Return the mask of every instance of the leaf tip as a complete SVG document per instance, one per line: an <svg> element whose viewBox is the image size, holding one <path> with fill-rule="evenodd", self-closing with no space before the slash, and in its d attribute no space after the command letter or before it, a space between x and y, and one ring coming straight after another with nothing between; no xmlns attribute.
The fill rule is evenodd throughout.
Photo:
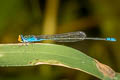
<svg viewBox="0 0 120 80"><path fill-rule="evenodd" d="M96 64L97 67L99 71L103 73L103 75L111 78L112 80L114 78L116 73L115 72L112 68L106 65L99 62L100 61L95 60Z"/></svg>

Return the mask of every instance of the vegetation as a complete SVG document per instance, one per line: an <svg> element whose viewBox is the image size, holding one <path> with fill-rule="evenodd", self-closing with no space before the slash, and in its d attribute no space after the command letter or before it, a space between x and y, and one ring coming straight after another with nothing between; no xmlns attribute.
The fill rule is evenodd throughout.
<svg viewBox="0 0 120 80"><path fill-rule="evenodd" d="M76 54L74 54L74 57L80 57L83 53L79 52L80 51L84 52L85 56L89 58L90 60L88 61L92 61L94 62L88 64L98 64L99 64L110 70L114 73L119 72L120 72L120 60L119 56L120 56L119 52L120 48L119 33L120 26L119 22L120 20L119 11L120 5L119 7L120 1L118 0L103 0L105 1L99 0L45 0L2 0L0 3L0 55L0 67L0 80L13 80L13 78L16 80L23 79L23 80L29 77L31 80L35 79L48 80L81 80L79 79L86 80L97 80L96 78L84 73L82 73L86 72L103 80L106 73L101 71L94 65L95 69L97 69L98 74L100 73L100 76L95 72L91 73L89 69L81 70L84 71L83 72L73 69L77 67L80 69L77 61L76 66L70 65L73 60L65 62L63 61L64 66L66 67L70 66L72 68L67 68L48 65L33 66L30 65L26 67L27 62L30 62L26 60L33 60L32 65L34 65L36 62L34 53L36 53L34 48L39 50L35 50L39 52L42 50L49 51L49 47L53 49L54 49L54 51L60 55L67 56L67 55L73 56L71 51L70 54L67 53L70 51L66 52L62 52L65 54L60 54L64 48L68 50L68 49L76 52ZM17 38L19 34L27 35L28 34L32 34L36 35L43 34L52 34L68 32L72 32L74 31L84 31L87 35L89 37L113 37L117 38L117 42L94 41L88 41L90 40L71 43L56 43L56 44L69 46L70 48L62 46L54 45L38 44L34 44L26 46L19 46L15 44L18 43ZM52 57L55 60L49 61L47 58L47 63L61 63L61 60L65 60L63 59L59 60L60 57ZM26 56L25 57L22 53L27 54L28 48L32 51L30 53L32 58L28 58L30 55ZM15 52L12 54L16 54L13 58L10 51ZM55 42L47 41L48 44L49 43L54 43L55 45ZM44 56L43 58L39 57L38 61L42 59L46 57ZM15 64L20 64L19 67L15 66ZM106 76L111 79L111 75L107 76L109 75ZM50 58L52 55L46 56ZM47 46L42 48L41 46ZM9 58L7 58L7 55L9 55ZM100 61L102 63L100 63L96 61ZM119 74L115 76L115 77L119 76ZM40 42L42 43L46 43L46 42ZM78 50L71 49L74 48ZM49 54L54 54L50 52ZM39 55L43 53L38 53ZM9 43L10 44L5 44L5 43ZM43 49L43 48L47 48L48 49ZM58 46L54 48L54 46ZM77 55L77 54L81 54L81 55ZM40 49L37 48L40 47ZM62 50L60 49L63 48ZM19 59L22 58L24 59ZM96 59L91 59L94 58ZM83 61L78 61L81 62Z"/></svg>

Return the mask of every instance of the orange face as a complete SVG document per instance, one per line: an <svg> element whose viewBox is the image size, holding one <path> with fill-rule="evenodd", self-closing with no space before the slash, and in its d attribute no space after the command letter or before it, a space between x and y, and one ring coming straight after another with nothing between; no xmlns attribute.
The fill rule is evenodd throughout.
<svg viewBox="0 0 120 80"><path fill-rule="evenodd" d="M18 37L18 41L21 42L22 42L22 39L20 34Z"/></svg>

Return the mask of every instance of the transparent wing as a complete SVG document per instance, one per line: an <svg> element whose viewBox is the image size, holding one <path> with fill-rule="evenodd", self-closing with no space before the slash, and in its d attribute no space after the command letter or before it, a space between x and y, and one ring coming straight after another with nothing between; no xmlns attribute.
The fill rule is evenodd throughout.
<svg viewBox="0 0 120 80"><path fill-rule="evenodd" d="M86 34L83 32L79 31L77 32L72 32L60 34L52 35L40 35L35 37L38 39L42 39L53 40L57 42L74 42L84 40L86 38Z"/></svg>

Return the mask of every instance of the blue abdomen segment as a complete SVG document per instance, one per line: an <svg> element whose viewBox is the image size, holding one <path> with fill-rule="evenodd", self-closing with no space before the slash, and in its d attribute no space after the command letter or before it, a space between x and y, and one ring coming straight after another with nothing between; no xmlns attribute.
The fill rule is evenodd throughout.
<svg viewBox="0 0 120 80"><path fill-rule="evenodd" d="M114 38L109 38L109 37L105 39L108 41L112 41L113 42L118 41Z"/></svg>

